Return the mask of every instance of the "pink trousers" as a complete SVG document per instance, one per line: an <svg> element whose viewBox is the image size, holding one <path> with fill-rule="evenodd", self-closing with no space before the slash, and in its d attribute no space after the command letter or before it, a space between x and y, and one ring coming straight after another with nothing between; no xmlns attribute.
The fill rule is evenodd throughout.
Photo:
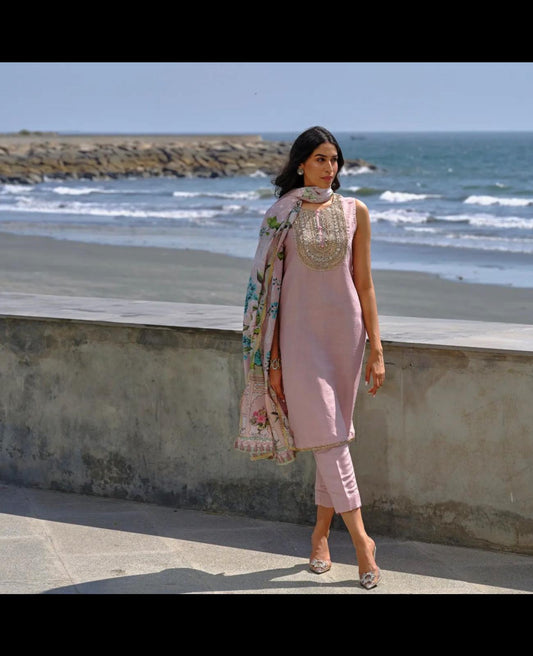
<svg viewBox="0 0 533 656"><path fill-rule="evenodd" d="M334 508L336 513L341 513L356 509L362 505L348 443L322 450L313 451L316 463L315 504Z"/></svg>

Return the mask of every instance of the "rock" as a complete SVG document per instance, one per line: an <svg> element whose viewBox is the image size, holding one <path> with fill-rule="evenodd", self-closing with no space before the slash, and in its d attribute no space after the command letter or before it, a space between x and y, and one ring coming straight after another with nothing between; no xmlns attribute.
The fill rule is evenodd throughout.
<svg viewBox="0 0 533 656"><path fill-rule="evenodd" d="M113 136L67 136L52 140L49 134L40 137L32 133L27 136L0 135L0 183L32 184L47 179L93 179L102 178L175 176L220 177L247 175L259 170L269 176L275 175L286 161L291 143L282 141L267 141L258 136L249 135L201 137L187 136L178 137L168 136L141 137ZM346 161L346 167L359 166L377 167L361 160Z"/></svg>

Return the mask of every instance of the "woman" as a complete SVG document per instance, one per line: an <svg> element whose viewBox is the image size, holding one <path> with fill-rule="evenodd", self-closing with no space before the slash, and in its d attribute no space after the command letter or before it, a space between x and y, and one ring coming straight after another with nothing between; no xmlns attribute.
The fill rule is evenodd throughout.
<svg viewBox="0 0 533 656"><path fill-rule="evenodd" d="M344 163L342 152L333 134L318 125L303 132L293 143L287 164L274 181L279 199L264 216L247 292L243 330L244 363L246 386L241 403L240 434L235 443L236 448L247 452L254 458L272 458L283 464L291 462L299 451L312 451L316 462L315 502L317 506L316 522L311 539L310 569L319 574L332 568L327 538L334 512L341 514L356 550L360 584L367 589L375 587L382 578L375 560L375 541L366 533L361 512L361 503L348 444L355 438L352 419L362 366L366 335L369 341L369 354L365 370L365 380L373 397L384 382L385 370L370 259L370 220L367 207L359 200L334 193L340 186L338 175Z"/></svg>

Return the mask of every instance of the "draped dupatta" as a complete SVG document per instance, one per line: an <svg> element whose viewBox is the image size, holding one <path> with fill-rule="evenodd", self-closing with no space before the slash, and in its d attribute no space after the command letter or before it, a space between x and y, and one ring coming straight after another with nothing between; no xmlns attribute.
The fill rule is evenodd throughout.
<svg viewBox="0 0 533 656"><path fill-rule="evenodd" d="M296 453L287 415L284 412L269 381L269 372L273 337L280 302L284 265L284 241L297 215L303 201L322 203L331 196L333 190L314 187L301 187L287 192L267 211L261 225L258 244L251 271L245 299L242 340L245 385L240 404L239 434L234 443L236 449L248 454L252 460L270 459L281 465L294 461Z"/></svg>

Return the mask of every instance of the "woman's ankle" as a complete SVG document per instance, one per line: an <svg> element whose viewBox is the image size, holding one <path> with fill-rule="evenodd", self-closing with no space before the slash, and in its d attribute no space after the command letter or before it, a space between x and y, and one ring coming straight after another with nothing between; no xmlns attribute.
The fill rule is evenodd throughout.
<svg viewBox="0 0 533 656"><path fill-rule="evenodd" d="M328 543L329 529L326 535L323 531L317 532L316 527L311 536L311 559L317 558L328 561L330 560L329 544Z"/></svg>

